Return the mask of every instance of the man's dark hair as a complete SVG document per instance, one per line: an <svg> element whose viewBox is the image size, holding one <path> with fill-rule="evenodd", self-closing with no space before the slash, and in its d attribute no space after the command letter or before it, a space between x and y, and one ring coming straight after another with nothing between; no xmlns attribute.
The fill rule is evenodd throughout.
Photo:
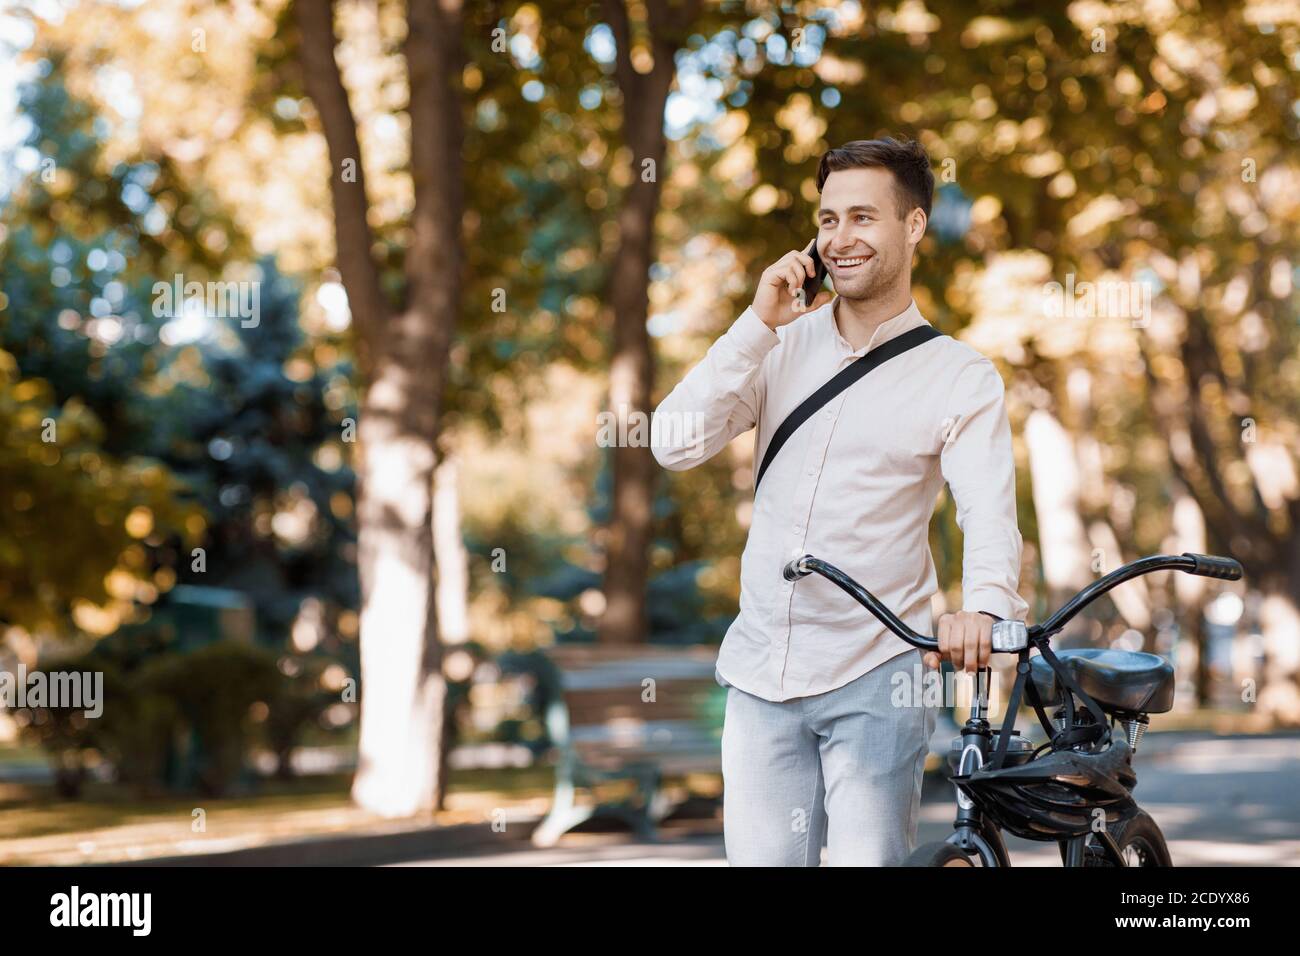
<svg viewBox="0 0 1300 956"><path fill-rule="evenodd" d="M886 137L881 139L853 141L829 150L821 157L816 182L819 194L830 174L835 171L857 168L884 167L893 173L896 184L895 192L899 218L904 218L912 208L920 207L929 219L934 189L934 178L928 155L923 147L916 141L899 141Z"/></svg>

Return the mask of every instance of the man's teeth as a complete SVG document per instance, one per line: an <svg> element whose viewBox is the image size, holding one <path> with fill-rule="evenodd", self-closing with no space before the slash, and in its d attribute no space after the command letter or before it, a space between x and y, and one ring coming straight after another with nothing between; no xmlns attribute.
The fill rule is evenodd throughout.
<svg viewBox="0 0 1300 956"><path fill-rule="evenodd" d="M846 259L836 259L835 262L838 267L848 267L858 265L863 263L870 257L858 257L860 258Z"/></svg>

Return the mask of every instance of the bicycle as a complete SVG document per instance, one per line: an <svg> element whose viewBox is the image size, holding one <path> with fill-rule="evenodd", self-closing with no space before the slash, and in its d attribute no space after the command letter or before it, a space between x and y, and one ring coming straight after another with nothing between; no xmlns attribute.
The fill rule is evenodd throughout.
<svg viewBox="0 0 1300 956"><path fill-rule="evenodd" d="M1058 842L1064 866L1173 866L1164 836L1152 818L1138 806L1131 793L1138 781L1131 762L1152 714L1170 711L1174 696L1174 670L1163 657L1149 653L1089 648L1052 651L1049 640L1088 604L1120 583L1154 571L1171 570L1226 580L1240 580L1243 568L1232 558L1186 553L1144 557L1111 572L1077 593L1046 621L1032 626L1012 619L993 623L992 652L1017 655L1016 676L997 741L988 720L988 690L992 667L979 668L970 716L949 750L949 762L958 805L952 836L920 846L903 864L909 866L1011 866L1001 831L1034 841ZM786 563L782 574L789 582L817 572L862 604L894 634L921 650L938 650L937 639L917 634L850 576L810 554ZM1036 748L1014 728L1022 691L1049 739ZM1117 719L1125 735L1113 734ZM1044 708L1056 706L1050 722Z"/></svg>

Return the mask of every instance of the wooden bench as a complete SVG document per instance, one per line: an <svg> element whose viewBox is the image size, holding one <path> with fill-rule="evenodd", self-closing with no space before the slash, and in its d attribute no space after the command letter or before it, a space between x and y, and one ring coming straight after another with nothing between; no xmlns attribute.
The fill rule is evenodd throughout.
<svg viewBox="0 0 1300 956"><path fill-rule="evenodd" d="M726 690L714 680L716 647L650 645L609 646L574 643L547 649L551 694L545 723L557 750L555 797L551 810L532 835L534 846L553 846L565 832L596 815L622 818L642 839L655 840L656 825L677 807L661 791L662 778L694 772L721 773L720 741ZM637 788L631 797L620 802L577 804L577 789L615 780L633 780Z"/></svg>

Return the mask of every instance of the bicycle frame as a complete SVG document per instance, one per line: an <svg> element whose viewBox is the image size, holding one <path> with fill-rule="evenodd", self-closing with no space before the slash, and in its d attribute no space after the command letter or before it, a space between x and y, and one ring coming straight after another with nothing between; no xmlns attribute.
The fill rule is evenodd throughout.
<svg viewBox="0 0 1300 956"><path fill-rule="evenodd" d="M1081 690L1050 647L1050 639L1091 602L1118 585L1139 576L1161 570L1172 570L1233 581L1243 576L1240 564L1231 558L1187 553L1141 558L1107 574L1076 594L1044 622L1028 627L1013 621L1003 631L1003 646L995 639L994 653L1018 654L1016 683L1008 700L1006 718L994 744L994 734L988 719L988 691L991 667L976 670L976 690L970 716L961 733L962 746L955 775L964 776L984 766L1001 767L1013 734L1022 690L1026 693L1048 737L1051 751L1084 743L1096 748L1110 741L1111 721L1099 705ZM859 583L839 569L809 554L785 564L782 575L790 581L818 572L865 607L893 633L920 650L938 650L938 640L913 631ZM947 839L968 853L978 853L984 866L1010 866L1000 829L956 786L958 807L953 834ZM1051 668L1063 689L1064 717L1058 729L1051 724L1028 677L1030 650L1036 648ZM1084 866L1091 832L1061 840L1065 866ZM1095 833L1104 856L1117 867L1127 865L1112 834L1103 829ZM1073 705L1076 697L1083 706L1080 711ZM1019 641L1017 629L1024 631Z"/></svg>

